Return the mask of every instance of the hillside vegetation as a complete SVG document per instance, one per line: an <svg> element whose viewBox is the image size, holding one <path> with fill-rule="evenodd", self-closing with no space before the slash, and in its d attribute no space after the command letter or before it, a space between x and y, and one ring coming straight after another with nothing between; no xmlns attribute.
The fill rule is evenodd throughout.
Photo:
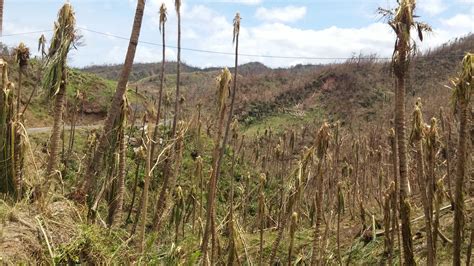
<svg viewBox="0 0 474 266"><path fill-rule="evenodd" d="M397 34L392 61L380 60L374 55L359 56L338 64L294 66L275 70L256 62L230 68L195 68L182 63L178 47L177 61L152 64L133 64L141 30L146 1L138 0L125 64L77 69L68 66L68 53L78 41L75 12L69 1L61 7L46 58L29 59L29 49L23 43L14 48L1 47L0 77L0 264L181 265L452 265L471 264L474 235L474 112L473 103L474 35L465 36L423 54L416 54L411 36L423 40L423 34L431 29L414 15L415 0L401 0L396 10L380 10ZM238 61L241 17L238 12L233 19L233 42ZM165 4L159 10L160 33L168 24ZM181 0L174 3L180 29Z"/></svg>

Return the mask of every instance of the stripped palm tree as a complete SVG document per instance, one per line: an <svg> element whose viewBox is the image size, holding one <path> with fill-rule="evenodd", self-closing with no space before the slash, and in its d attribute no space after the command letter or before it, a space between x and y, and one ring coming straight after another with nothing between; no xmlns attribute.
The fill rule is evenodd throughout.
<svg viewBox="0 0 474 266"><path fill-rule="evenodd" d="M160 13L159 24L159 29L162 34L162 60L160 78L160 85L158 101L157 108L157 113L153 138L154 143L152 144L151 151L151 158L154 158L154 153L158 137L159 127L159 123L161 115L161 110L164 82L165 78L164 74L165 66L166 47L165 42L165 24L167 20L167 9L164 3L160 7L159 15Z"/></svg>
<svg viewBox="0 0 474 266"><path fill-rule="evenodd" d="M462 62L462 70L458 78L453 80L454 89L453 92L454 107L459 109L459 119L460 123L458 149L457 176L455 181L454 204L454 218L453 241L453 265L461 265L461 246L463 241L462 237L462 233L464 225L464 202L463 195L464 179L466 175L467 147L467 142L469 138L468 133L468 118L470 110L470 103L474 85L473 82L474 54L468 53L464 58Z"/></svg>
<svg viewBox="0 0 474 266"><path fill-rule="evenodd" d="M44 56L48 55L46 53L46 39L44 35L42 34L38 41L38 52L42 51L41 52L41 59L43 62ZM29 97L25 104L22 112L20 113L24 114L26 111L32 99L36 92L37 88L37 86L34 86L32 91L31 92ZM42 70L41 68L42 67L38 68L37 75L38 80L41 80ZM23 73L26 74L27 74L27 72Z"/></svg>
<svg viewBox="0 0 474 266"><path fill-rule="evenodd" d="M410 221L409 190L408 179L406 126L405 111L405 106L406 80L411 58L416 50L416 45L412 42L411 35L411 29L417 29L419 40L423 41L423 32L432 30L429 25L414 20L414 12L416 5L416 0L401 0L398 7L394 11L381 9L378 10L384 17L388 18L388 23L397 35L392 61L393 72L396 77L395 104L395 127L397 139L399 162L400 184L400 215L402 227L403 252L406 265L415 265L413 250Z"/></svg>
<svg viewBox="0 0 474 266"><path fill-rule="evenodd" d="M219 179L222 163L222 161L225 151L230 130L230 126L232 122L235 99L237 87L238 67L238 52L239 46L240 24L241 20L240 13L237 12L234 18L233 23L233 43L235 43L235 62L234 73L233 86L232 91L228 88L231 99L229 106L228 116L227 118L224 136L222 142L218 156L217 160L213 166L215 176L211 178L214 192L208 197L208 215L208 219L215 219L215 190L217 186L217 180ZM205 234L208 229L211 229L210 223L214 221L207 220ZM205 241L203 240L201 251L205 250ZM224 104L225 100L218 98ZM216 232L211 232L214 237ZM218 141L215 145L221 145ZM209 215L210 210L213 215ZM211 211L209 207L213 207Z"/></svg>
<svg viewBox="0 0 474 266"><path fill-rule="evenodd" d="M320 230L321 224L323 220L323 196L324 191L323 186L323 172L324 174L323 166L326 162L327 158L327 151L331 135L329 131L329 125L325 122L320 128L316 137L316 153L318 160L317 168L314 185L315 185L314 190L316 192L314 198L316 213L316 221L314 227L313 244L312 248L311 265L322 265L321 260L321 234Z"/></svg>
<svg viewBox="0 0 474 266"><path fill-rule="evenodd" d="M67 81L67 68L66 64L67 56L71 48L75 48L74 44L77 35L76 30L76 21L74 11L71 4L67 3L63 5L58 14L58 21L55 23L54 34L49 50L46 63L46 68L43 87L48 93L48 97L55 100L54 109L53 125L50 146L50 154L47 165L46 176L51 177L58 169L61 134L61 129L63 112Z"/></svg>
<svg viewBox="0 0 474 266"><path fill-rule="evenodd" d="M429 187L433 184L430 184L425 172L425 163L423 143L426 138L426 131L422 115L421 106L421 100L419 97L415 105L415 109L413 113L412 128L410 139L414 146L416 151L417 172L421 198L425 217L426 244L427 258L427 265L436 265L436 257L434 249L432 226L432 204L429 199Z"/></svg>
<svg viewBox="0 0 474 266"><path fill-rule="evenodd" d="M43 33L38 40L38 52L41 52L41 56L43 60L44 56L46 56L46 50L45 52L46 42L46 38Z"/></svg>
<svg viewBox="0 0 474 266"><path fill-rule="evenodd" d="M206 225L205 225L203 237L201 245L201 252L203 261L206 262L207 258L208 246L210 235L215 236L211 230L212 218L214 214L214 201L216 193L217 173L219 156L221 139L223 134L225 115L228 106L226 100L229 94L229 86L232 79L232 75L226 67L221 73L217 79L218 86L217 87L217 119L215 141L213 150L212 171L210 180L208 184L208 192L206 214Z"/></svg>
<svg viewBox="0 0 474 266"><path fill-rule="evenodd" d="M177 45L178 49L177 56L177 68L176 89L175 104L174 109L175 113L174 114L172 129L172 133L173 139L176 135L176 132L177 122L179 118L180 106L179 107L180 101L180 81L181 59L181 7L182 3L181 0L175 0L175 9L177 14L178 24L178 41Z"/></svg>
<svg viewBox="0 0 474 266"><path fill-rule="evenodd" d="M160 18L159 29L162 34L162 60L160 82L160 86L156 120L155 125L153 136L154 143L152 143L151 152L151 157L153 161L156 146L158 138L159 128L159 123L161 115L161 107L163 99L163 90L165 78L165 62L166 58L165 33L165 26L167 19L167 9L164 3L160 6ZM164 173L163 172L164 178L163 185L160 192L158 197L153 220L153 227L155 230L159 230L159 224L160 226L163 211L165 208L165 204L168 190L168 186L170 175L169 167L170 161L169 159L165 160ZM168 101L165 96L165 116L164 123L166 123L166 106Z"/></svg>
<svg viewBox="0 0 474 266"><path fill-rule="evenodd" d="M0 35L2 35L3 29L3 18L4 4L4 0L0 0Z"/></svg>
<svg viewBox="0 0 474 266"><path fill-rule="evenodd" d="M13 83L8 80L8 63L1 59L0 60L1 77L0 100L0 192L18 198L21 189L20 176L17 175L17 157L15 154L22 152L17 149L18 140L19 135L16 129L17 124L14 105L14 99L13 95L14 87Z"/></svg>
<svg viewBox="0 0 474 266"><path fill-rule="evenodd" d="M16 112L17 116L20 116L21 94L22 80L23 75L26 74L26 70L28 65L28 63L30 56L30 52L28 47L26 47L24 43L20 43L18 47L16 48L15 49L15 60L19 67L18 89L17 90L17 102L16 106L17 110Z"/></svg>
<svg viewBox="0 0 474 266"><path fill-rule="evenodd" d="M130 108L128 100L125 94L122 106L120 117L114 126L113 143L111 150L108 155L114 157L115 157L115 151L118 151L118 166L116 170L116 174L111 183L108 218L108 225L112 227L118 224L117 222L121 219L125 189L126 161L126 146L125 129Z"/></svg>
<svg viewBox="0 0 474 266"><path fill-rule="evenodd" d="M18 84L16 91L16 102L15 123L13 123L14 133L14 158L16 187L17 197L21 197L22 182L23 168L23 140L21 132L22 127L21 126L23 119L22 113L20 112L21 102L21 96L23 75L26 75L26 70L28 65L30 54L29 49L24 43L20 43L18 47L14 49L15 57L15 61L18 65L19 69Z"/></svg>
<svg viewBox="0 0 474 266"><path fill-rule="evenodd" d="M98 191L96 190L101 188L104 181L103 179L99 177L102 171L102 160L110 142L112 130L117 119L119 119L123 98L125 94L129 77L135 56L137 47L142 24L145 6L145 0L138 0L135 15L131 36L124 64L118 81L117 86L104 126L103 130L99 139L99 143L93 158L90 162L85 172L83 183L80 188L76 193L76 199L77 198L83 201L85 199L86 193L89 194L89 204L96 196ZM101 184L96 184L99 180Z"/></svg>
<svg viewBox="0 0 474 266"><path fill-rule="evenodd" d="M153 221L153 226L154 230L159 231L162 223L163 213L167 207L168 195L170 191L170 183L171 175L171 161L169 158L164 161L164 176L163 185L159 194L154 216ZM178 43L177 66L177 74L175 102L174 110L175 110L172 127L172 137L176 138L177 124L179 117L180 81L181 55L181 15L180 11L181 7L181 0L175 0L175 9L178 19ZM165 26L167 19L167 11L166 7L163 3L160 8L160 21L159 28L162 33L162 61L160 87L157 116L153 138L156 140L158 136L159 119L161 114L162 97L164 82L165 52ZM165 124L166 122L166 108L170 103L168 95L165 96ZM153 158L155 146L154 144L151 149L152 158ZM175 146L175 156L178 152L178 148Z"/></svg>

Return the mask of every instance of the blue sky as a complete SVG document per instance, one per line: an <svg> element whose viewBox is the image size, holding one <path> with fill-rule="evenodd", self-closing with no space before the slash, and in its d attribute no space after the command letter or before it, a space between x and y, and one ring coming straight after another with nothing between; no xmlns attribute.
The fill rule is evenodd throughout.
<svg viewBox="0 0 474 266"><path fill-rule="evenodd" d="M182 0L183 4L182 11L183 47L224 52L232 52L232 19L238 10L242 17L241 43L240 52L247 54L307 57L349 57L355 53L376 53L383 57L390 56L394 38L390 28L379 18L375 11L379 7L391 8L396 5L396 0L186 0ZM439 45L451 39L474 32L474 0L417 0L417 13L420 19L432 25L434 30L419 47L426 49ZM21 41L25 42L36 55L37 40L41 33L16 36L7 36L11 34L47 30L52 29L58 10L65 0L5 0L4 23L4 36L0 40L9 45L16 45ZM78 27L125 37L129 37L137 0L70 0L76 12ZM69 64L78 67L94 64L110 64L123 62L127 45L127 41L82 30L85 46L71 53ZM167 44L176 46L176 17L174 7L174 0L147 0L144 23L140 40L157 43L161 43L157 13L162 2L168 6ZM233 56L207 54L183 50L182 59L189 64L202 67L233 65ZM330 60L284 59L242 56L240 62L259 61L273 67L284 67L302 63L330 63ZM157 62L161 60L161 47L148 44L140 44L136 55L136 62ZM176 57L176 50L170 47L167 51L167 59L172 60ZM52 32L45 32L48 40Z"/></svg>

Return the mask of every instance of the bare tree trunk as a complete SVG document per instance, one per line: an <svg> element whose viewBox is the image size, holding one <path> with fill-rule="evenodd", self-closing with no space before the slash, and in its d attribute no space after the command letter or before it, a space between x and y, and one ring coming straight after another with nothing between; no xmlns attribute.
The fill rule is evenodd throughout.
<svg viewBox="0 0 474 266"><path fill-rule="evenodd" d="M294 238L295 236L297 223L298 215L295 211L292 215L291 223L290 228L290 241L288 255L288 266L291 266L293 249L294 243Z"/></svg>
<svg viewBox="0 0 474 266"><path fill-rule="evenodd" d="M146 0L138 0L131 36L123 68L118 81L116 91L111 104L106 121L105 120L103 131L99 139L99 143L93 159L88 166L84 176L84 181L80 189L78 194L85 196L85 193L88 193L90 198L95 198L95 188L100 188L100 185L96 185L97 179L102 171L102 162L103 156L109 146L110 140L110 135L112 131L114 123L119 116L124 94L125 94L130 73L131 72L141 29L145 5Z"/></svg>
<svg viewBox="0 0 474 266"><path fill-rule="evenodd" d="M109 225L112 227L117 224L117 221L120 221L122 217L123 203L124 195L125 191L126 159L126 145L124 131L124 124L122 126L119 138L120 139L119 150L119 163L118 168L117 179L113 182L116 184L117 188L113 196L112 202L109 211Z"/></svg>
<svg viewBox="0 0 474 266"><path fill-rule="evenodd" d="M399 193L400 189L399 184L399 168L398 145L398 141L396 136L396 132L393 128L390 134L389 139L390 137L390 142L392 154L392 161L394 184L395 186L393 202L394 205L392 226L393 230L392 231L392 235L396 233L400 252L398 256L400 266L402 263L402 251L399 225L398 218L400 204L399 203ZM394 237L392 236L393 243L395 243Z"/></svg>
<svg viewBox="0 0 474 266"><path fill-rule="evenodd" d="M169 186L171 171L170 167L171 161L170 163L171 158L166 158L164 162L163 177L163 184L158 197L157 203L153 220L153 230L158 231L162 222L162 217L166 207L165 205L170 191L170 186ZM168 152L168 156L170 156L169 154Z"/></svg>
<svg viewBox="0 0 474 266"><path fill-rule="evenodd" d="M147 155L145 169L144 185L142 197L141 213L141 217L140 220L141 220L139 232L140 246L140 250L139 248L140 253L144 253L145 243L145 230L147 214L148 202L148 193L150 180L151 158L151 141L149 140L147 144L147 148L146 149Z"/></svg>
<svg viewBox="0 0 474 266"><path fill-rule="evenodd" d="M164 179L164 183L158 199L157 212L155 213L153 226L154 225L155 232L159 233L164 218L163 216L166 212L170 205L170 196L169 198L170 191L175 189L176 182L178 178L180 172L183 153L184 132L179 131L177 137L175 147L175 152L172 159L174 164L173 173L171 173L169 166L171 164L171 160L165 161Z"/></svg>
<svg viewBox="0 0 474 266"><path fill-rule="evenodd" d="M134 185L132 194L132 198L127 216L126 220L125 218L125 223L128 224L130 220L131 215L134 205L136 198L138 183L138 179L140 167L140 163L139 160L136 164L136 167Z"/></svg>
<svg viewBox="0 0 474 266"><path fill-rule="evenodd" d="M384 234L385 240L385 254L387 258L388 264L389 265L393 265L393 234L390 234L390 228L393 223L391 223L391 220L393 216L391 214L395 210L391 210L393 198L394 198L394 183L392 183L391 187L388 188L383 198L384 210L384 224L385 236ZM392 226L391 231L396 230Z"/></svg>
<svg viewBox="0 0 474 266"><path fill-rule="evenodd" d="M282 216L282 221L278 228L277 236L275 240L272 245L272 249L270 255L269 264L267 265L274 265L277 251L280 243L283 237L284 230L289 219L290 221L293 209L293 206L296 199L291 196L290 197L289 202L288 202L286 210L283 217Z"/></svg>
<svg viewBox="0 0 474 266"><path fill-rule="evenodd" d="M321 248L320 241L321 235L320 228L322 220L323 211L322 207L323 191L323 182L322 163L321 160L318 164L318 168L316 178L315 186L314 190L316 194L314 198L316 209L316 218L314 228L313 242L312 249L311 265L321 265L321 253L320 246Z"/></svg>
<svg viewBox="0 0 474 266"><path fill-rule="evenodd" d="M423 154L423 140L421 137L415 141L417 168L418 179L425 218L426 245L427 255L427 265L435 265L435 254L433 248L432 221L432 217L430 213L429 199L427 194L429 189L427 187L427 178L425 175L425 168Z"/></svg>
<svg viewBox="0 0 474 266"><path fill-rule="evenodd" d="M154 143L152 143L151 152L151 157L153 160L155 153L155 151L158 140L159 127L160 123L159 123L161 115L161 111L163 90L165 77L165 63L166 59L165 54L166 56L165 37L165 26L163 23L162 32L162 62L161 66L160 83L159 95L157 108L157 112L154 131L153 138Z"/></svg>
<svg viewBox="0 0 474 266"><path fill-rule="evenodd" d="M71 125L70 126L69 141L68 150L65 162L66 164L69 159L73 151L74 144L75 140L75 134L76 122L78 99L76 98L72 111Z"/></svg>
<svg viewBox="0 0 474 266"><path fill-rule="evenodd" d="M206 217L206 224L204 230L203 238L201 246L201 251L203 260L206 261L207 259L207 255L209 239L211 232L211 221L213 213L213 209L214 201L216 193L217 179L217 174L220 146L220 140L222 135L225 112L226 108L222 108L219 117L219 124L217 125L218 129L216 136L215 145L213 153L213 160L211 177L208 186L207 212Z"/></svg>
<svg viewBox="0 0 474 266"><path fill-rule="evenodd" d="M234 150L232 156L231 177L230 208L229 227L228 225L229 231L229 248L228 265L233 265L234 263L236 254L235 253L235 243L234 239L235 235L234 228L234 176L234 172L236 152L235 148L236 142L236 140L234 140Z"/></svg>
<svg viewBox="0 0 474 266"><path fill-rule="evenodd" d="M2 34L3 30L3 19L4 13L3 15L4 11L4 0L0 0L0 35Z"/></svg>
<svg viewBox="0 0 474 266"><path fill-rule="evenodd" d="M410 221L410 213L408 180L407 157L407 148L405 114L405 80L404 73L398 73L397 78L397 83L395 105L395 122L398 147L399 162L400 184L400 212L404 258L404 263L407 265L415 265ZM406 60L399 59L402 62L406 62Z"/></svg>
<svg viewBox="0 0 474 266"><path fill-rule="evenodd" d="M233 112L236 93L237 88L238 66L238 59L239 37L238 32L235 41L236 39L235 56L235 64L233 86L231 97L230 109L228 115L225 131L224 137L222 141L222 145L219 147L220 137L223 132L218 133L218 139L217 137L216 147L214 151L213 157L215 160L213 163L213 171L209 185L210 187L209 191L207 209L208 207L208 214L206 220L207 220L205 228L201 250L204 260L206 260L207 249L209 234L209 230L212 229L210 225L213 211L215 207L215 200L217 185L217 181L220 175L222 161L226 147L228 137L233 116ZM218 130L222 131L222 123L224 122L225 108L224 109L220 116ZM212 235L216 235L213 230Z"/></svg>
<svg viewBox="0 0 474 266"><path fill-rule="evenodd" d="M259 194L259 208L258 206L259 214L258 220L259 222L259 237L260 235L259 244L259 266L263 265L263 244L264 240L263 236L265 223L265 197L264 192L262 187L261 190Z"/></svg>
<svg viewBox="0 0 474 266"><path fill-rule="evenodd" d="M172 136L175 137L176 135L177 126L177 122L179 118L180 106L179 107L180 101L180 82L181 60L181 15L179 10L177 11L178 27L178 42L177 47L178 45L177 58L177 67L176 88L176 93L174 110L175 112L173 120L172 131Z"/></svg>
<svg viewBox="0 0 474 266"><path fill-rule="evenodd" d="M467 132L468 115L469 105L467 100L462 99L459 101L460 113L460 125L459 134L458 151L457 172L457 176L455 181L454 202L454 219L453 242L453 265L461 265L461 247L463 242L462 235L464 224L464 201L463 190L464 178L466 174L467 141L468 137Z"/></svg>
<svg viewBox="0 0 474 266"><path fill-rule="evenodd" d="M61 131L63 111L66 90L67 68L63 67L64 71L63 78L60 85L58 92L55 97L55 103L54 112L52 133L50 147L50 154L47 167L46 175L48 178L48 184L46 189L48 189L51 177L57 169L59 160L59 153L61 137Z"/></svg>
<svg viewBox="0 0 474 266"><path fill-rule="evenodd" d="M16 122L14 128L14 162L15 172L14 174L15 182L16 198L19 199L22 197L22 190L23 184L22 186L23 180L22 175L23 161L21 140L22 136L20 133L20 128L18 125L22 122L23 118L20 112L21 98L21 92L23 71L20 66L19 73L18 86L17 95L16 118Z"/></svg>
<svg viewBox="0 0 474 266"><path fill-rule="evenodd" d="M19 121L20 117L21 96L22 83L23 71L21 66L20 65L19 74L18 83L17 96L16 113L17 121ZM1 6L0 8L2 8Z"/></svg>

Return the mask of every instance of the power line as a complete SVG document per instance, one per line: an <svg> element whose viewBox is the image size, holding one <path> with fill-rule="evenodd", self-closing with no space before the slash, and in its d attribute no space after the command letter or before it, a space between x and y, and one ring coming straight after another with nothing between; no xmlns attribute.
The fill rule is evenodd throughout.
<svg viewBox="0 0 474 266"><path fill-rule="evenodd" d="M351 57L318 57L296 56L289 56L267 55L249 54L243 53L239 53L239 56L252 57L268 58L281 59L292 59L315 60L347 60L351 59L370 60L390 60L393 58L387 57ZM227 55L234 56L235 54L231 52L227 52L207 50L192 48L181 47L181 50L185 50L190 51L203 53L214 54ZM111 37L128 41L130 40L129 38L108 33L98 31L79 27L79 29L90 32L109 37ZM145 41L139 41L139 43L162 47L162 44L153 42ZM435 58L433 57L451 58L455 55L447 55L445 56L422 56L424 57L428 57ZM168 48L178 49L178 46L169 45L164 46Z"/></svg>
<svg viewBox="0 0 474 266"><path fill-rule="evenodd" d="M0 37L7 37L18 36L27 35L43 33L47 32L51 32L54 30L37 30L39 31L24 32L18 33L4 34L0 35Z"/></svg>
<svg viewBox="0 0 474 266"><path fill-rule="evenodd" d="M393 58L387 57L376 57L372 56L364 57L319 57L297 56L266 55L259 54L255 54L239 53L239 56L248 57L264 58L281 59L289 59L312 60L330 60L334 61L339 60L348 60L352 59L361 60L390 60ZM227 52L207 50L194 48L181 47L181 51L182 50L200 53L213 54L221 55L234 56L235 54L231 52ZM127 37L121 36L113 34L80 27L78 29L89 32L108 37L119 39L126 41L131 40ZM18 36L25 35L35 34L47 32L51 32L53 30L44 30L38 31L7 34L3 35L2 37ZM420 56L427 58L451 58L459 56L457 55L439 55L435 56ZM148 41L139 40L139 43L145 44L153 46L157 46L162 47L162 44ZM166 45L167 48L179 49L177 46L170 45Z"/></svg>
<svg viewBox="0 0 474 266"><path fill-rule="evenodd" d="M249 54L243 53L239 53L239 56L252 57L270 58L281 59L293 59L316 60L346 60L352 58L342 57L315 57L293 56L288 56L266 55ZM181 50L204 53L212 54L227 55L234 56L235 54L231 52L227 52L207 50L193 48L181 47ZM129 38L108 33L98 31L84 28L79 28L79 29L90 32L105 36L124 40L129 41ZM157 43L146 41L139 41L139 43L147 44L149 45L162 47L162 43ZM170 45L166 45L167 48L179 49L177 46ZM388 60L391 58L376 58L383 60Z"/></svg>

